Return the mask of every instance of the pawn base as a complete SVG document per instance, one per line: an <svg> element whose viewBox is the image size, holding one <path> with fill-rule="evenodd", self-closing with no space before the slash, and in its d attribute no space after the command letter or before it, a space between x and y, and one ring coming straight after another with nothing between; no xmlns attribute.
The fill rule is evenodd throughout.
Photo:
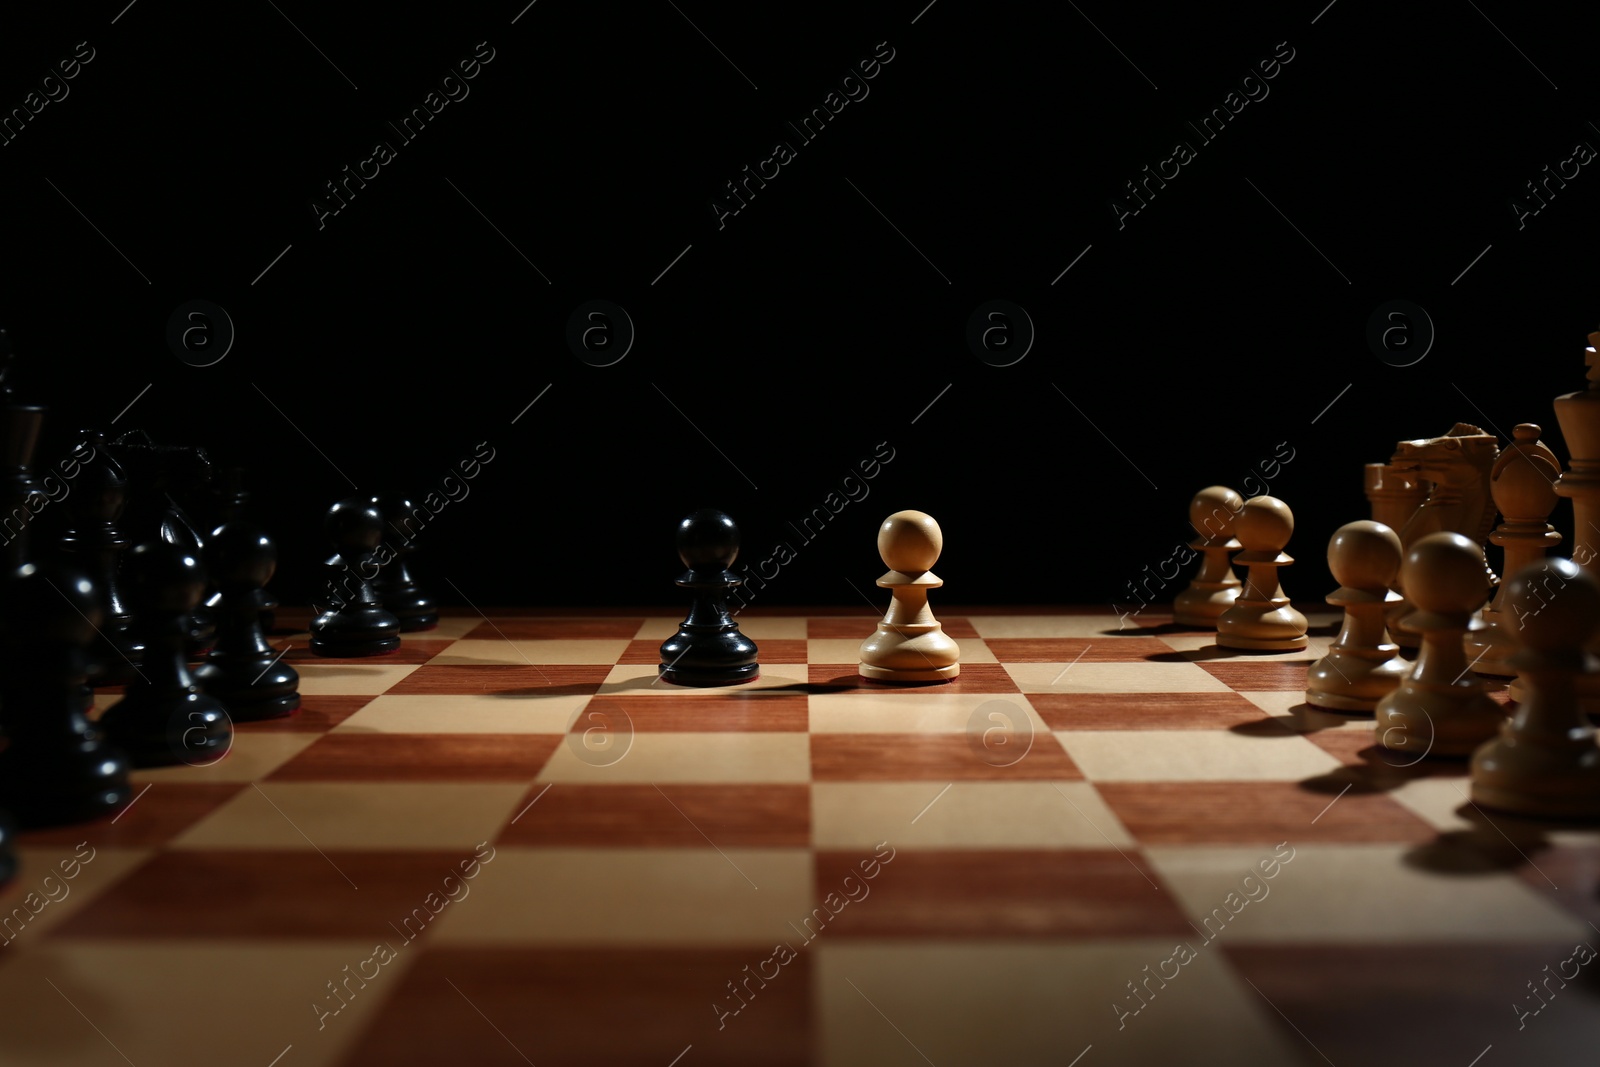
<svg viewBox="0 0 1600 1067"><path fill-rule="evenodd" d="M33 764L25 771L9 765L14 762L0 758L0 780L6 784L0 791L0 808L9 812L20 829L33 829L89 822L113 815L127 804L133 792L127 778L127 760L122 753L106 746L82 749L83 756L94 761L92 766L79 765L77 760L49 765Z"/></svg>
<svg viewBox="0 0 1600 1067"><path fill-rule="evenodd" d="M331 640L321 637L313 637L310 643L312 653L319 656L333 658L356 658L383 655L400 649L401 639L397 636L385 636L383 637L353 641L347 639L339 640Z"/></svg>
<svg viewBox="0 0 1600 1067"><path fill-rule="evenodd" d="M1504 708L1482 693L1464 694L1449 687L1437 690L1422 687L1410 680L1378 704L1375 714L1375 742L1379 747L1416 756L1469 757L1484 743L1498 736L1505 719Z"/></svg>
<svg viewBox="0 0 1600 1067"><path fill-rule="evenodd" d="M280 659L281 654L270 656L266 654L234 655L214 652L207 662L194 669L193 677L208 695L221 702L235 722L263 721L288 716L300 707L299 673Z"/></svg>
<svg viewBox="0 0 1600 1067"><path fill-rule="evenodd" d="M289 716L301 707L301 695L297 692L288 694L271 696L265 699L251 700L246 694L233 694L226 702L231 718L236 722L250 722L270 720Z"/></svg>
<svg viewBox="0 0 1600 1067"><path fill-rule="evenodd" d="M1305 702L1314 708L1344 713L1354 713L1372 716L1381 697L1367 699L1308 689L1305 694Z"/></svg>
<svg viewBox="0 0 1600 1067"><path fill-rule="evenodd" d="M399 619L382 608L372 603L352 603L319 616L310 623L311 634L310 649L314 655L333 658L358 658L382 655L399 649L401 644Z"/></svg>
<svg viewBox="0 0 1600 1067"><path fill-rule="evenodd" d="M221 759L232 748L233 732L227 714L214 702L191 701L181 706L175 705L171 715L157 714L153 722L147 715L148 708L114 706L105 713L99 724L109 742L124 753L134 768L182 765L207 766Z"/></svg>
<svg viewBox="0 0 1600 1067"><path fill-rule="evenodd" d="M1411 667L1396 654L1387 659L1375 659L1336 648L1309 668L1306 702L1314 707L1341 712L1373 715L1379 702L1403 683ZM1385 649L1374 650L1376 655L1396 651L1392 644Z"/></svg>
<svg viewBox="0 0 1600 1067"><path fill-rule="evenodd" d="M1298 651L1306 649L1309 643L1308 637L1305 633L1297 637L1281 637L1277 638L1257 637L1249 637L1233 634L1219 634L1216 643L1219 647L1256 651Z"/></svg>
<svg viewBox="0 0 1600 1067"><path fill-rule="evenodd" d="M670 684L691 687L714 687L736 685L759 678L759 664L753 664L726 668L671 666L663 664L658 666L659 679Z"/></svg>
<svg viewBox="0 0 1600 1067"><path fill-rule="evenodd" d="M946 681L956 678L960 672L960 663L939 667L903 668L882 667L861 662L858 666L858 674L862 677L875 681L890 682L923 682Z"/></svg>
<svg viewBox="0 0 1600 1067"><path fill-rule="evenodd" d="M219 732L203 726L204 736L186 737L184 729L171 733L163 731L137 734L124 731L108 732L108 736L127 757L131 767L148 768L185 765L206 767L222 759L231 750L232 732L227 728Z"/></svg>
<svg viewBox="0 0 1600 1067"><path fill-rule="evenodd" d="M1600 820L1600 756L1593 729L1574 730L1565 738L1519 737L1508 722L1498 738L1479 747L1471 761L1471 800L1486 807L1534 818Z"/></svg>
<svg viewBox="0 0 1600 1067"><path fill-rule="evenodd" d="M1268 600L1240 599L1217 620L1217 646L1227 648L1263 651L1300 651L1309 647L1307 618L1290 604L1287 598L1277 596Z"/></svg>

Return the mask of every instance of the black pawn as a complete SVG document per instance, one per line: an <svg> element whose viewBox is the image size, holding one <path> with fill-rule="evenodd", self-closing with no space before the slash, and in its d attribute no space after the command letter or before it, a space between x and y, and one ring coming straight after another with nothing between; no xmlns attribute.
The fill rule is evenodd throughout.
<svg viewBox="0 0 1600 1067"><path fill-rule="evenodd" d="M384 527L381 513L366 500L350 498L335 504L328 512L325 528L338 553L327 561L327 587L321 591L322 601L330 605L310 624L312 653L327 657L365 657L391 653L400 647L400 621L384 608L371 580L380 572L376 551L383 539Z"/></svg>
<svg viewBox="0 0 1600 1067"><path fill-rule="evenodd" d="M235 466L227 468L207 487L206 503L211 519L208 527L212 530L242 518L250 499L250 493L244 486L245 468ZM279 602L270 590L262 589L260 593L260 619L263 632L271 632L276 626L276 612ZM215 617L218 613L221 601L220 589L213 587L210 591L205 606ZM213 573L212 580L215 587L216 578Z"/></svg>
<svg viewBox="0 0 1600 1067"><path fill-rule="evenodd" d="M757 646L742 634L727 608L726 592L742 584L742 579L728 569L737 557L740 542L738 529L731 518L718 510L704 509L687 516L677 527L678 554L688 570L675 584L694 593L692 608L677 633L661 646L660 678L672 684L701 687L737 684L757 678L759 673Z"/></svg>
<svg viewBox="0 0 1600 1067"><path fill-rule="evenodd" d="M130 543L118 526L128 500L128 482L124 470L110 454L102 435L90 434L85 451L92 449L94 455L82 464L76 484L65 502L71 524L60 543L68 563L87 577L98 596L102 615L99 638L93 642L89 663L90 682L98 687L131 683L144 650L132 628L133 619L121 594L120 559Z"/></svg>
<svg viewBox="0 0 1600 1067"><path fill-rule="evenodd" d="M371 502L385 519L385 539L393 548L394 559L386 563L374 583L384 608L398 617L402 631L409 632L431 630L437 626L439 617L436 605L416 584L407 566L407 558L416 551L415 542L404 525L413 508L412 502L399 495L374 496Z"/></svg>
<svg viewBox="0 0 1600 1067"><path fill-rule="evenodd" d="M105 610L91 580L79 574L27 564L0 592L4 599L0 630L0 721L10 744L0 753L0 805L14 816L19 827L28 828L90 821L116 812L130 800L127 757L108 744L86 715L92 695L87 684L88 647Z"/></svg>
<svg viewBox="0 0 1600 1067"><path fill-rule="evenodd" d="M17 865L15 856L12 846L13 835L12 824L8 815L0 811L0 886L10 880L15 874Z"/></svg>
<svg viewBox="0 0 1600 1067"><path fill-rule="evenodd" d="M203 594L206 579L199 560L183 549L161 540L136 546L125 558L129 599L145 649L138 676L128 685L124 698L106 711L99 722L108 739L127 754L135 767L151 767L185 763L199 767L218 761L231 747L233 731L226 707L214 697L204 693L189 672L185 650L192 628L193 613Z"/></svg>
<svg viewBox="0 0 1600 1067"><path fill-rule="evenodd" d="M275 543L264 532L238 519L218 527L209 537L206 553L208 567L219 589L215 612L218 621L216 644L194 674L206 692L222 701L237 723L287 716L301 706L298 672L269 647L263 635L263 603L272 599L263 588L275 572L277 555Z"/></svg>

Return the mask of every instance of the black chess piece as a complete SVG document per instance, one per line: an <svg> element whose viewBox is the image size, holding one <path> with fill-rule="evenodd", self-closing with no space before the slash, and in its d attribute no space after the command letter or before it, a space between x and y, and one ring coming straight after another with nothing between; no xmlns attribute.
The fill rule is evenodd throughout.
<svg viewBox="0 0 1600 1067"><path fill-rule="evenodd" d="M285 717L300 707L299 673L268 645L263 634L263 602L271 599L264 587L274 574L278 552L272 538L243 520L233 520L215 529L208 539L206 562L219 591L215 609L218 621L216 644L194 674L206 692L222 701L236 722Z"/></svg>
<svg viewBox="0 0 1600 1067"><path fill-rule="evenodd" d="M330 605L310 623L312 653L327 657L364 657L390 653L400 648L400 620L384 608L372 581L381 571L377 550L384 537L383 516L365 499L349 498L331 506L324 526L338 553L326 562L327 588L322 591L320 602Z"/></svg>
<svg viewBox="0 0 1600 1067"><path fill-rule="evenodd" d="M232 745L233 731L227 708L217 698L203 692L188 670L186 651L194 610L202 597L206 577L199 561L184 549L163 541L150 541L133 548L125 557L127 594L145 650L137 677L128 685L124 698L105 711L99 722L109 741L125 752L135 767L167 766L182 763L203 767L223 757Z"/></svg>
<svg viewBox="0 0 1600 1067"><path fill-rule="evenodd" d="M13 826L9 816L0 811L0 885L6 883L15 875L17 864L12 844L13 838Z"/></svg>
<svg viewBox="0 0 1600 1067"><path fill-rule="evenodd" d="M134 679L144 649L132 627L133 620L121 593L120 559L131 543L118 524L128 502L128 483L125 472L107 448L104 435L90 431L78 452L93 454L82 463L73 491L65 501L71 525L59 543L68 563L86 576L100 599L103 617L99 624L100 636L91 647L88 675L93 686L125 685Z"/></svg>
<svg viewBox="0 0 1600 1067"><path fill-rule="evenodd" d="M414 507L411 501L397 494L373 496L371 502L384 518L384 541L391 546L394 558L385 564L373 583L384 608L399 618L402 632L429 631L437 626L439 617L436 604L417 585L410 572L406 558L416 552L415 540L407 525L407 519Z"/></svg>
<svg viewBox="0 0 1600 1067"><path fill-rule="evenodd" d="M703 687L737 684L759 677L758 647L741 633L728 608L726 599L728 591L742 584L742 579L729 569L738 555L739 532L731 517L717 510L702 509L686 517L677 528L677 545L680 558L688 569L675 584L694 593L693 605L677 633L660 647L659 677L670 684Z"/></svg>
<svg viewBox="0 0 1600 1067"><path fill-rule="evenodd" d="M243 467L234 466L225 469L208 485L205 495L205 513L210 516L209 529L213 531L222 526L243 518L251 493L244 487L245 471ZM271 590L259 589L260 622L263 633L271 632L276 626L276 612L279 602ZM213 586L209 588L205 607L215 618L220 615L221 593L212 574ZM276 550L274 545L274 568Z"/></svg>
<svg viewBox="0 0 1600 1067"><path fill-rule="evenodd" d="M88 647L104 612L102 598L89 579L80 573L26 563L11 582L0 588L0 720L9 743L0 753L0 807L9 811L22 829L88 821L116 812L130 800L127 757L108 743L86 714L93 694L87 684Z"/></svg>
<svg viewBox="0 0 1600 1067"><path fill-rule="evenodd" d="M157 444L146 431L132 429L105 443L105 448L124 471L129 483L128 502L118 526L136 543L159 539L185 550L196 560L203 559L204 540L201 526L192 519L180 500L200 495L212 480L213 466L207 450L202 446ZM215 621L203 603L196 608L185 649L191 658L197 658L210 648L215 636Z"/></svg>
<svg viewBox="0 0 1600 1067"><path fill-rule="evenodd" d="M40 481L32 472L32 464L46 409L40 406L20 403L13 398L13 370L11 349L4 330L0 330L0 568L11 574L29 560L29 528L34 517L48 502Z"/></svg>

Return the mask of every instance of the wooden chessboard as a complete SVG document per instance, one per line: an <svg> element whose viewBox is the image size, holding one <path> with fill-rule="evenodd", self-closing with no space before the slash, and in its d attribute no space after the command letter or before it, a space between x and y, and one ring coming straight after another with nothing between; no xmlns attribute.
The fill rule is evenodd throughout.
<svg viewBox="0 0 1600 1067"><path fill-rule="evenodd" d="M1467 803L1465 765L1376 754L1371 720L1318 713L1302 704L1306 666L1327 647L1330 616L1314 613L1312 647L1302 654L1232 655L1155 615L944 611L943 622L962 647L963 672L953 684L893 689L856 678L853 653L874 622L862 612L744 615L742 628L761 645L761 679L732 689L685 690L656 682L657 647L678 621L663 615L450 617L381 660L329 661L308 656L304 632L275 638L302 673L304 709L289 720L241 725L223 761L137 773L134 801L110 821L20 836L21 873L0 895L8 919L0 955L0 1062L10 1067L89 1065L640 1065L771 1064L1103 1067L1110 1064L1560 1065L1594 1063L1600 987L1580 945L1600 946L1600 833L1481 814Z"/></svg>

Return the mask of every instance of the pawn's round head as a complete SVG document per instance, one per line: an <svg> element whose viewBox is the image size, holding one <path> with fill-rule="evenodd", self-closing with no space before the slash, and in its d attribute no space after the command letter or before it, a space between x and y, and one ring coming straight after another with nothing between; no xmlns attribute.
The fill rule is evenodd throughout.
<svg viewBox="0 0 1600 1067"><path fill-rule="evenodd" d="M205 547L206 561L218 586L229 588L258 588L265 585L274 574L277 558L276 546L270 537L252 524L236 520L217 527L210 536Z"/></svg>
<svg viewBox="0 0 1600 1067"><path fill-rule="evenodd" d="M151 541L140 544L129 551L122 564L126 579L126 591L130 605L137 615L158 617L192 612L198 605L204 593L206 575L200 561L183 549L164 541Z"/></svg>
<svg viewBox="0 0 1600 1067"><path fill-rule="evenodd" d="M1288 505L1278 498L1267 496L1257 496L1244 501L1235 520L1235 535L1246 550L1281 552L1290 540L1294 527L1293 515Z"/></svg>
<svg viewBox="0 0 1600 1067"><path fill-rule="evenodd" d="M937 522L928 514L913 510L895 512L883 521L878 534L877 545L882 561L893 571L914 575L930 571L942 552L942 532Z"/></svg>
<svg viewBox="0 0 1600 1067"><path fill-rule="evenodd" d="M383 536L383 517L368 499L348 498L333 505L328 511L325 522L325 529L330 539L342 554L348 551L371 551L377 547Z"/></svg>
<svg viewBox="0 0 1600 1067"><path fill-rule="evenodd" d="M416 509L411 500L401 493L383 493L372 497L369 502L378 510L384 521L385 529L385 536L405 541L411 540L406 520Z"/></svg>
<svg viewBox="0 0 1600 1067"><path fill-rule="evenodd" d="M678 552L684 565L694 571L719 571L728 569L737 557L740 545L739 530L730 516L716 509L700 509L686 517L678 524L676 540Z"/></svg>
<svg viewBox="0 0 1600 1067"><path fill-rule="evenodd" d="M1385 590L1392 586L1401 566L1403 547L1398 535L1387 525L1371 520L1361 520L1341 526L1330 540L1327 556L1330 570L1335 580L1343 587L1362 590Z"/></svg>
<svg viewBox="0 0 1600 1067"><path fill-rule="evenodd" d="M1243 506L1244 501L1240 494L1226 486L1214 485L1201 490L1192 499L1189 511L1191 525L1201 537L1219 540L1228 540L1234 538L1236 517Z"/></svg>
<svg viewBox="0 0 1600 1067"><path fill-rule="evenodd" d="M1508 609L1503 622L1523 646L1547 653L1581 649L1600 626L1600 582L1569 559L1553 556L1530 565L1511 578L1506 592Z"/></svg>
<svg viewBox="0 0 1600 1067"><path fill-rule="evenodd" d="M1456 532L1439 532L1422 537L1412 545L1402 565L1401 578L1406 596L1422 612L1438 614L1469 614L1479 608L1488 599L1489 589L1485 557L1480 547L1468 537Z"/></svg>

